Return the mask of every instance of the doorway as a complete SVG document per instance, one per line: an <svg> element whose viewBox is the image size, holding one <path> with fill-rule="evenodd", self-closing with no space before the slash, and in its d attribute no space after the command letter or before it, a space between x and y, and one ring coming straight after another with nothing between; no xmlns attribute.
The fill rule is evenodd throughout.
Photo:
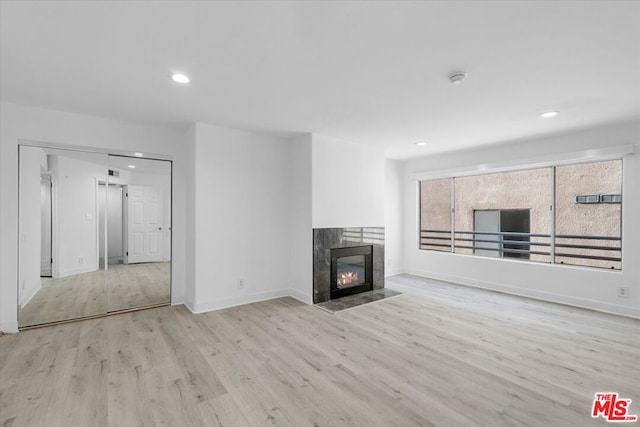
<svg viewBox="0 0 640 427"><path fill-rule="evenodd" d="M105 270L109 265L119 264L123 262L123 191L123 186L119 184L100 182L98 190L99 200L99 254L100 264Z"/></svg>
<svg viewBox="0 0 640 427"><path fill-rule="evenodd" d="M125 226L125 243L124 264L136 263L163 262L165 257L164 247L165 243L164 222L164 195L162 189L145 186L127 185L125 192L124 208Z"/></svg>
<svg viewBox="0 0 640 427"><path fill-rule="evenodd" d="M51 174L47 172L41 172L40 179L41 218L41 256L40 277L52 277L52 265L53 261L52 254L52 249L53 245L52 238L52 181Z"/></svg>

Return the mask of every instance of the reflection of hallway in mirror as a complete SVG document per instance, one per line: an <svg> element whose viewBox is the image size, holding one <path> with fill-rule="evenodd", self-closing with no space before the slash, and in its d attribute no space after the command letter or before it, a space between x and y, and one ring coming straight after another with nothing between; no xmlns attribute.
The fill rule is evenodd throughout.
<svg viewBox="0 0 640 427"><path fill-rule="evenodd" d="M122 186L117 184L109 184L107 193L105 183L99 183L98 189L99 201L98 211L99 225L99 262L100 268L104 268L105 262L105 249L107 250L109 259L109 265L122 261L123 257L123 225Z"/></svg>
<svg viewBox="0 0 640 427"><path fill-rule="evenodd" d="M170 304L171 295L171 209L172 165L170 161L21 144L19 148L19 186L18 227L20 236L18 247L18 327L22 328L97 316L134 309Z"/></svg>
<svg viewBox="0 0 640 427"><path fill-rule="evenodd" d="M108 270L102 270L60 278L43 278L43 286L20 311L20 325L24 327L91 316L96 314L170 303L170 262L125 265L121 263L110 265Z"/></svg>

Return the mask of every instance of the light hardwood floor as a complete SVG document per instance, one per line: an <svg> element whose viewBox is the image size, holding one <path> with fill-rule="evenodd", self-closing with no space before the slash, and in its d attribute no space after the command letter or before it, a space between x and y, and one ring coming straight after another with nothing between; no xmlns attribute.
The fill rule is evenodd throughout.
<svg viewBox="0 0 640 427"><path fill-rule="evenodd" d="M108 270L102 270L60 278L43 278L43 286L19 312L19 326L23 327L96 315L133 308L161 304L170 302L170 262L122 265L118 264L110 265Z"/></svg>
<svg viewBox="0 0 640 427"><path fill-rule="evenodd" d="M347 426L595 426L608 424L590 416L594 392L615 391L632 400L631 413L640 414L640 321L459 286L431 282L409 276L399 276L387 281L387 286L404 291L403 295L332 314L287 297L194 316L183 306L160 308L22 332L0 339L0 425L23 426L122 426L153 425L180 426ZM414 290L401 285L418 285L424 290Z"/></svg>

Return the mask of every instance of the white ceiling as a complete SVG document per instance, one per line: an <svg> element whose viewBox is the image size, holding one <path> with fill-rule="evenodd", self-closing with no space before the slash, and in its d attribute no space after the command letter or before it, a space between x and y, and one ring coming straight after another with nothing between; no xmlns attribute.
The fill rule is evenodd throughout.
<svg viewBox="0 0 640 427"><path fill-rule="evenodd" d="M1 100L140 122L179 125L197 121L287 136L310 132L384 148L388 157L403 158L638 119L640 115L640 1L592 1L265 2L111 1L0 1L0 88ZM193 79L191 85L181 87L167 78L174 69L185 72ZM446 76L461 69L470 75L464 84L452 87ZM539 119L540 112L557 109L562 113L554 119ZM415 147L415 141L427 141L426 147Z"/></svg>
<svg viewBox="0 0 640 427"><path fill-rule="evenodd" d="M35 146L27 146L29 150L42 150L45 154L69 158L86 162L101 166L106 174L108 169L116 169L138 174L140 173L160 175L170 175L172 166L170 161L163 160L149 159L117 155L110 155L102 153L74 150L71 149L43 148ZM135 168L130 168L131 164Z"/></svg>

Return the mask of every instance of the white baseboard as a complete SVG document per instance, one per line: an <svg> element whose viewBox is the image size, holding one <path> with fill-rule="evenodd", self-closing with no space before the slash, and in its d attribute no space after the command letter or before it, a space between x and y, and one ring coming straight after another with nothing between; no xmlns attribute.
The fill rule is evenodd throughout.
<svg viewBox="0 0 640 427"><path fill-rule="evenodd" d="M272 299L282 297L289 296L289 289L282 289L280 290L272 291L243 296L228 298L212 301L201 303L196 303L193 308L189 307L192 312L196 314L232 307Z"/></svg>
<svg viewBox="0 0 640 427"><path fill-rule="evenodd" d="M429 271L417 270L411 270L406 274L448 282L461 285L484 289L550 302L588 309L601 312L640 319L640 308L634 308L581 298L552 293L514 287L510 285L473 279L466 277L438 274Z"/></svg>
<svg viewBox="0 0 640 427"><path fill-rule="evenodd" d="M185 300L183 303L183 304L191 313L195 313L194 305L193 302L186 300L186 297Z"/></svg>
<svg viewBox="0 0 640 427"><path fill-rule="evenodd" d="M306 295L294 289L288 289L289 295L287 295L309 305L313 304L313 300L311 295Z"/></svg>
<svg viewBox="0 0 640 427"><path fill-rule="evenodd" d="M9 333L17 333L18 331L18 322L16 321L12 322L0 323L0 332Z"/></svg>
<svg viewBox="0 0 640 427"><path fill-rule="evenodd" d="M73 269L64 270L59 272L57 278L61 278L68 277L74 275L87 273L97 271L98 267L96 265L92 265L90 266L86 266Z"/></svg>
<svg viewBox="0 0 640 427"><path fill-rule="evenodd" d="M171 305L181 305L185 304L185 300L184 296L172 296L171 299Z"/></svg>
<svg viewBox="0 0 640 427"><path fill-rule="evenodd" d="M393 269L385 269L385 278L405 273L404 269L400 268L397 268Z"/></svg>
<svg viewBox="0 0 640 427"><path fill-rule="evenodd" d="M309 305L313 303L310 297L294 289L287 288L274 291L259 293L240 297L223 299L222 300L212 301L206 303L194 304L186 300L185 296L180 296L172 297L171 305L183 305L193 313L197 314L257 302L284 297L291 297L304 303ZM18 332L18 321L0 324L0 331L8 333L13 333Z"/></svg>
<svg viewBox="0 0 640 427"><path fill-rule="evenodd" d="M278 290L237 297L218 300L195 304L185 301L183 303L192 313L197 314L253 303L277 298L288 297L294 298L306 304L312 304L312 300L307 296L296 290L288 288Z"/></svg>

